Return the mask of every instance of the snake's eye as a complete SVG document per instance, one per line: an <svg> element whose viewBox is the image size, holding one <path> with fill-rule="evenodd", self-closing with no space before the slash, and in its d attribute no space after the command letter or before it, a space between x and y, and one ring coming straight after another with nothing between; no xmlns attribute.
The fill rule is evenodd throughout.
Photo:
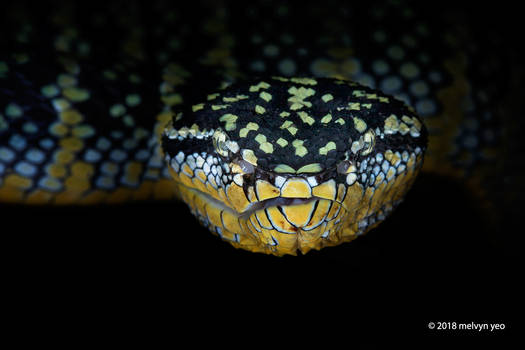
<svg viewBox="0 0 525 350"><path fill-rule="evenodd" d="M363 155L367 155L371 153L374 148L375 144L375 134L373 130L369 129L363 136L363 141L364 143L360 154Z"/></svg>
<svg viewBox="0 0 525 350"><path fill-rule="evenodd" d="M355 172L356 170L356 168L353 162L349 160L342 160L337 166L337 172L341 174L347 174L351 172Z"/></svg>
<svg viewBox="0 0 525 350"><path fill-rule="evenodd" d="M226 157L228 156L229 149L228 144L229 138L227 134L222 130L220 128L216 130L215 131L212 138L213 145L216 152L220 155Z"/></svg>

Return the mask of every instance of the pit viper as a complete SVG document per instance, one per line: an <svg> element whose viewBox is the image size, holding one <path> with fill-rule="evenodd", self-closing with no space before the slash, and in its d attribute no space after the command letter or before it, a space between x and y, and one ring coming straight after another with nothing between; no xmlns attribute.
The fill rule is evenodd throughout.
<svg viewBox="0 0 525 350"><path fill-rule="evenodd" d="M198 2L192 5L163 2L128 1L100 4L51 2L38 5L22 2L10 5L4 14L0 63L0 202L27 205L90 205L150 200L183 200L188 206L188 217L193 216L213 233L238 248L275 255L303 253L355 239L383 221L403 199L420 170L457 179L484 200L488 185L479 185L498 172L498 150L502 137L497 104L502 98L500 85L505 67L491 55L498 40L477 37L454 11L438 15L422 6L395 1L373 4L338 2L306 3L248 2Z"/></svg>

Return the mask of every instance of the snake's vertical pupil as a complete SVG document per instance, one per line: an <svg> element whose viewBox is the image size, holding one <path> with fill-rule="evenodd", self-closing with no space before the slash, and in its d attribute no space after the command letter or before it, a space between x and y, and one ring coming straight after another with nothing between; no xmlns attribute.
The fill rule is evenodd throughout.
<svg viewBox="0 0 525 350"><path fill-rule="evenodd" d="M228 156L228 150L227 143L229 139L227 134L223 131L221 129L217 129L214 133L212 138L215 151L219 154L224 157Z"/></svg>
<svg viewBox="0 0 525 350"><path fill-rule="evenodd" d="M363 141L365 142L361 151L361 155L364 156L369 154L372 152L375 145L375 132L371 129L364 134Z"/></svg>
<svg viewBox="0 0 525 350"><path fill-rule="evenodd" d="M355 167L353 162L349 160L342 160L337 166L337 172L340 174L346 174L352 171L355 171Z"/></svg>

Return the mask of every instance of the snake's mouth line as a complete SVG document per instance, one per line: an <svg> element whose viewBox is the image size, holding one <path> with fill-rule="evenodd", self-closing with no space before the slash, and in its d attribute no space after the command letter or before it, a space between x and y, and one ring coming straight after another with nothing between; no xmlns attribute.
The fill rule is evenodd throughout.
<svg viewBox="0 0 525 350"><path fill-rule="evenodd" d="M327 199L314 196L309 198L292 198L278 197L255 202L251 203L245 211L239 212L208 194L202 191L187 186L177 181L178 185L182 186L187 190L202 198L207 202L222 210L225 210L234 215L240 219L246 219L256 212L262 210L273 207L299 205L309 203L318 200L327 200Z"/></svg>

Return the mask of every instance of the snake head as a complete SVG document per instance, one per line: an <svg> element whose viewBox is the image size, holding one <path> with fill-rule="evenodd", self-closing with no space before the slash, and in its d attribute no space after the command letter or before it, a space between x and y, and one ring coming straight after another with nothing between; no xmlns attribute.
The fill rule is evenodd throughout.
<svg viewBox="0 0 525 350"><path fill-rule="evenodd" d="M276 78L234 85L208 96L207 101L193 106L175 117L163 134L162 144L171 173L177 184L180 196L195 216L212 231L235 246L252 251L278 255L302 253L352 240L381 222L403 198L413 182L422 162L427 143L427 132L420 118L406 105L390 96L352 82L332 79Z"/></svg>

